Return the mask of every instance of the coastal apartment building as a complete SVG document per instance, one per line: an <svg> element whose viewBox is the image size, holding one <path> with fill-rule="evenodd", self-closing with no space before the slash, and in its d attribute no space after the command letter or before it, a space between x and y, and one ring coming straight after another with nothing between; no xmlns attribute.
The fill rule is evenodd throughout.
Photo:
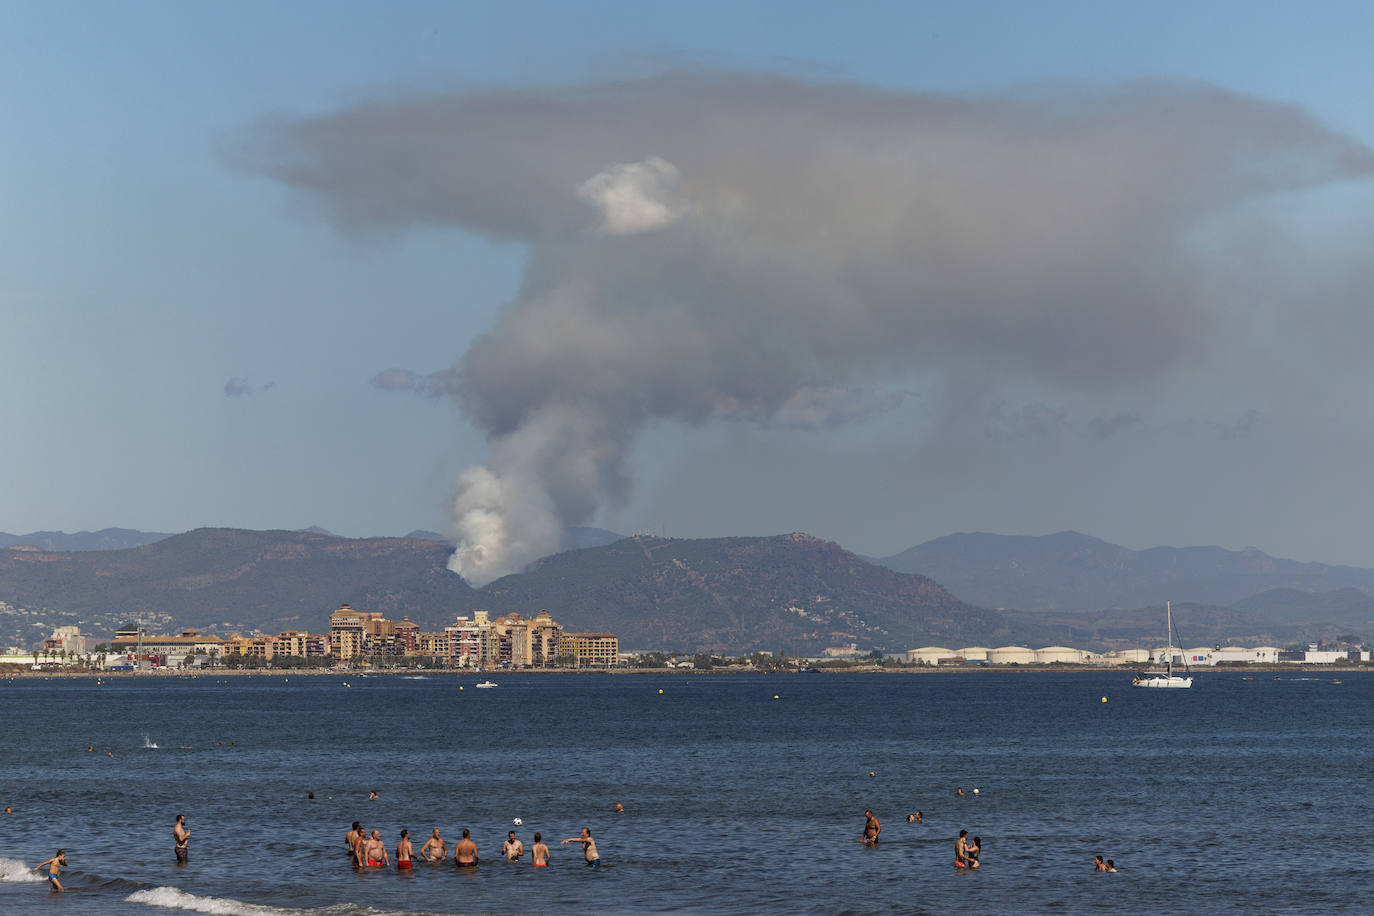
<svg viewBox="0 0 1374 916"><path fill-rule="evenodd" d="M560 662L585 667L609 667L618 663L618 638L608 633L566 634L546 609L530 618L514 611L494 618L486 610L474 610L470 617L462 614L440 632L426 632L406 616L399 623L385 618L381 612L355 610L345 603L330 614L328 634L316 634L294 630L276 634L232 635L224 639L188 630L177 636L142 636L144 659L174 666L190 655L201 654L209 660L236 657L267 663L282 657L317 658L331 657L344 664L391 664L402 658L437 660L437 664L466 668L537 668L557 666ZM135 626L120 630L112 644L115 654L125 653L129 662L134 660L141 630Z"/></svg>
<svg viewBox="0 0 1374 916"><path fill-rule="evenodd" d="M611 667L618 664L619 658L618 638L613 634L605 633L565 633L562 639L562 652L566 655L570 655L576 667Z"/></svg>
<svg viewBox="0 0 1374 916"><path fill-rule="evenodd" d="M370 611L354 611L346 602L332 613L330 619L330 651L338 661L352 662L357 661L378 662L391 655L405 654L397 649L396 636L397 624L383 617L382 612Z"/></svg>
<svg viewBox="0 0 1374 916"><path fill-rule="evenodd" d="M520 668L553 666L560 651L562 629L546 610L541 610L533 619L514 612L492 619L488 611L476 610L471 617L460 616L445 631L447 651L442 656L449 666L479 668L500 666Z"/></svg>

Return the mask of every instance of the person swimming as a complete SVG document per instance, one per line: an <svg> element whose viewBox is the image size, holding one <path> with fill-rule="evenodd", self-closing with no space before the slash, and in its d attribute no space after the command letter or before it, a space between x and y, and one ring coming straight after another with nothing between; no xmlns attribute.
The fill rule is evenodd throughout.
<svg viewBox="0 0 1374 916"><path fill-rule="evenodd" d="M33 871L39 871L45 867L49 868L48 879L53 891L59 893L64 890L60 880L60 869L67 865L65 851L59 848L54 857L34 867Z"/></svg>
<svg viewBox="0 0 1374 916"><path fill-rule="evenodd" d="M1103 856L1099 854L1094 857L1094 872L1101 872L1106 871L1106 866L1104 862Z"/></svg>

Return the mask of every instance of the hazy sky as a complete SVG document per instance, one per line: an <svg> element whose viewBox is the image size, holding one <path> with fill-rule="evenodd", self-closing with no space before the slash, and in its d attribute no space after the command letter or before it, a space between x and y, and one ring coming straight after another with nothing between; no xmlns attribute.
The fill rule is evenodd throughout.
<svg viewBox="0 0 1374 916"><path fill-rule="evenodd" d="M1364 520L1374 511L1374 359L1374 152L1367 4L1106 4L394 3L0 3L0 372L0 530L320 526L354 537L432 528L484 545L491 571L546 549L563 523L698 536L806 531L879 555L957 530L1036 534L1072 528L1134 547L1215 543L1304 559L1374 566Z"/></svg>

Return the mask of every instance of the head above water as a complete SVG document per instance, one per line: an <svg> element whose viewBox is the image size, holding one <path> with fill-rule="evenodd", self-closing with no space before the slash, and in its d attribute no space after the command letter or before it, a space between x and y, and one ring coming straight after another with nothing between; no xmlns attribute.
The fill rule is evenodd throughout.
<svg viewBox="0 0 1374 916"><path fill-rule="evenodd" d="M363 828L360 822L355 821L352 825L353 831L359 831Z"/></svg>
<svg viewBox="0 0 1374 916"><path fill-rule="evenodd" d="M537 831L534 835L534 840L537 844L542 841L542 835Z"/></svg>
<svg viewBox="0 0 1374 916"><path fill-rule="evenodd" d="M516 835L514 830L508 830L508 838L514 840Z"/></svg>
<svg viewBox="0 0 1374 916"><path fill-rule="evenodd" d="M399 836L403 839L407 838L409 835L408 829L402 829Z"/></svg>
<svg viewBox="0 0 1374 916"><path fill-rule="evenodd" d="M967 837L968 833L966 829L961 829L959 833L959 838L963 838Z"/></svg>
<svg viewBox="0 0 1374 916"><path fill-rule="evenodd" d="M470 835L469 829L465 828L462 831L462 836L464 839L468 839Z"/></svg>

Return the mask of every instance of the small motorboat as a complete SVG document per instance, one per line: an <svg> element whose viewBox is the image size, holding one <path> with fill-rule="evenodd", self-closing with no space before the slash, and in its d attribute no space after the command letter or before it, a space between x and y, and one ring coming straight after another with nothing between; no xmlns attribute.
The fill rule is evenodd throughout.
<svg viewBox="0 0 1374 916"><path fill-rule="evenodd" d="M483 689L495 688L498 686L496 683L488 680L475 684L476 688Z"/></svg>

